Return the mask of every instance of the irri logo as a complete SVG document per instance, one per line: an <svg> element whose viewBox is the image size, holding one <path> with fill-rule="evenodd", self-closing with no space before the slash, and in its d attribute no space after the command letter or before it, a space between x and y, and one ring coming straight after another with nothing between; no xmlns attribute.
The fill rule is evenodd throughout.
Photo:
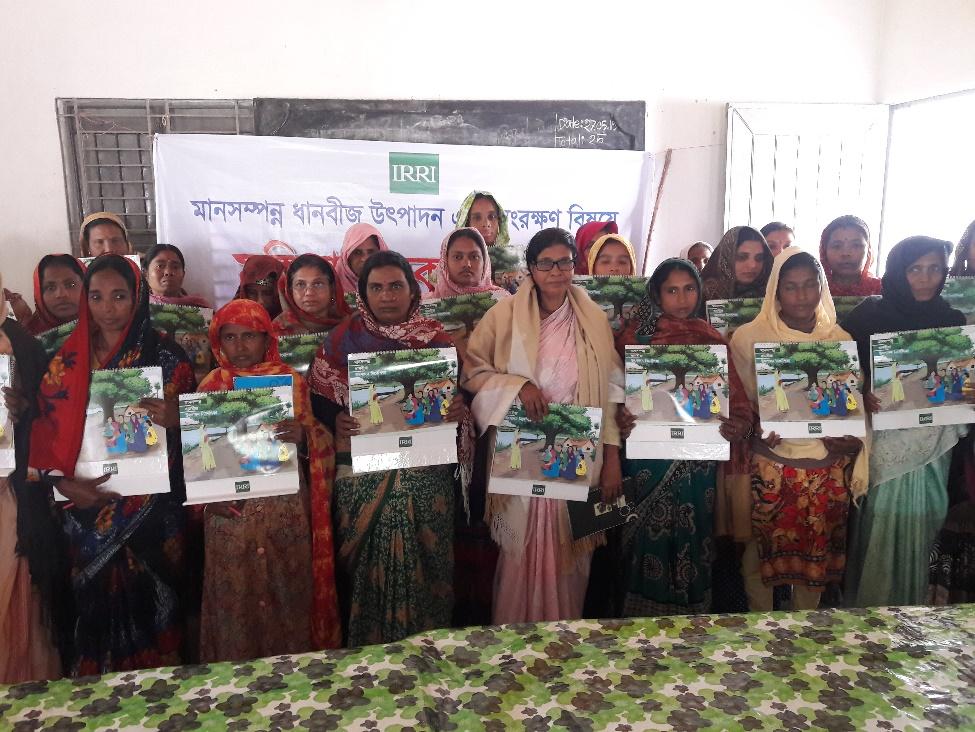
<svg viewBox="0 0 975 732"><path fill-rule="evenodd" d="M397 153L389 152L389 177L391 193L419 194L439 194L439 154L411 153Z"/></svg>

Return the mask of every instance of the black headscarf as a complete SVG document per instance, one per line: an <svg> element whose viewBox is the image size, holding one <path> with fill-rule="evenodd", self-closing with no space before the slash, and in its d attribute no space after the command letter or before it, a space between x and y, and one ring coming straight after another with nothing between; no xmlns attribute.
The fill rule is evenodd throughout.
<svg viewBox="0 0 975 732"><path fill-rule="evenodd" d="M870 361L869 339L872 334L930 328L960 326L966 323L965 315L950 306L941 296L948 271L947 262L952 247L950 242L926 236L913 236L900 242L888 253L885 273L882 279L882 296L868 298L852 311L841 324L857 341L861 367L865 373L869 373ZM920 302L915 299L907 279L907 269L921 257L934 253L943 259L944 269L937 295L931 300Z"/></svg>
<svg viewBox="0 0 975 732"><path fill-rule="evenodd" d="M676 256L665 260L659 264L647 282L646 295L632 310L629 319L636 323L634 335L642 337L642 342L650 343L656 330L657 322L663 312L660 303L659 291L663 283L672 272L679 269L684 271L692 277L698 286L698 301L694 311L695 315L703 309L704 297L701 277L696 267L688 260Z"/></svg>

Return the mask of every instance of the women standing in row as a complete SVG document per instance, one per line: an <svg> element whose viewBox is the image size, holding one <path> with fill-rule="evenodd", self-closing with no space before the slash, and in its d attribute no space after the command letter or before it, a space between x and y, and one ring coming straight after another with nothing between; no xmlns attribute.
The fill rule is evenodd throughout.
<svg viewBox="0 0 975 732"><path fill-rule="evenodd" d="M282 312L273 321L275 335L280 336L321 333L329 330L350 312L344 296L343 288L338 284L335 271L326 259L316 254L302 254L289 265L286 275L279 280L279 296Z"/></svg>
<svg viewBox="0 0 975 732"><path fill-rule="evenodd" d="M78 325L51 361L41 385L39 403L41 416L34 421L29 464L43 470L57 470L67 477L51 479L74 506L63 513L72 570L73 598L78 617L74 629L74 658L71 674L96 673L179 663L183 638L183 485L176 395L194 391L195 381L190 363L181 348L161 338L150 325L148 289L137 266L118 255L102 255L87 268ZM84 434L91 370L162 366L165 398L142 400L153 424L167 428L171 493L123 498L100 488L111 476L90 480L73 478Z"/></svg>
<svg viewBox="0 0 975 732"><path fill-rule="evenodd" d="M821 263L828 282L830 291L833 296L867 296L881 294L881 280L872 275L873 257L868 226L864 221L852 215L845 215L833 220L822 232L819 253Z"/></svg>
<svg viewBox="0 0 975 732"><path fill-rule="evenodd" d="M626 523L622 530L622 567L624 595L618 609L623 616L647 616L681 613L707 613L711 605L711 566L714 559L712 531L718 463L711 461L628 459L623 459L623 475L634 482L635 521ZM622 359L627 345L727 345L719 333L704 320L694 316L701 309L702 291L699 273L689 261L669 258L656 268L647 285L647 296L635 309L616 338L616 347ZM721 434L732 443L732 467L741 473L748 469L748 453L744 443L751 435L755 418L733 363L729 363L730 417L721 421Z"/></svg>
<svg viewBox="0 0 975 732"><path fill-rule="evenodd" d="M764 296L773 260L772 254L762 234L752 227L734 227L725 233L701 273L704 289L705 300L724 299Z"/></svg>
<svg viewBox="0 0 975 732"><path fill-rule="evenodd" d="M351 474L350 439L361 427L349 413L348 358L350 353L449 347L453 344L439 323L419 314L420 291L409 263L396 252L376 252L364 264L360 271L358 308L331 331L309 371L316 417L334 431L338 453L333 505L340 587L344 589L343 613L347 619L347 643L352 646L394 641L423 630L448 626L452 610L452 536L455 465L449 465ZM462 399L452 399L446 420L459 422L467 411Z"/></svg>
<svg viewBox="0 0 975 732"><path fill-rule="evenodd" d="M951 426L875 431L872 437L870 468L870 491L854 522L850 565L846 582L849 605L859 606L923 604L927 595L929 552L948 510L947 480L952 448L967 429L966 425ZM877 333L965 325L965 315L949 306L941 296L948 270L947 258L951 250L950 242L926 237L911 237L898 243L888 254L881 298L864 300L843 323L857 341L861 366L867 373L870 362L870 335ZM880 405L875 395L864 393L867 408L874 412Z"/></svg>
<svg viewBox="0 0 975 732"><path fill-rule="evenodd" d="M202 297L189 295L183 288L186 271L185 259L180 249L172 244L157 244L143 257L143 268L151 291L150 302L157 304L170 304L209 308L210 304Z"/></svg>
<svg viewBox="0 0 975 732"><path fill-rule="evenodd" d="M201 621L201 660L206 661L240 660L340 646L341 632L336 599L330 505L335 466L331 436L312 416L308 387L300 375L281 361L269 316L263 308L247 300L233 300L216 313L210 327L210 345L219 366L200 383L199 392L233 390L235 377L281 375L292 376L294 418L276 424L276 440L297 445L300 458L299 491L292 495L246 500L237 509L229 502L208 504L205 514L205 564Z"/></svg>
<svg viewBox="0 0 975 732"><path fill-rule="evenodd" d="M746 546L741 565L751 611L772 610L773 586L790 583L793 587L793 609L816 608L825 585L842 580L845 566L847 519L850 497L865 493L867 463L860 441L855 438L829 439L781 439L774 432L753 443L751 520L753 538ZM755 376L754 345L761 342L807 342L849 340L850 336L837 325L834 306L817 259L795 247L787 248L775 260L761 310L755 320L737 329L730 343L733 359L756 412L759 398Z"/></svg>
<svg viewBox="0 0 975 732"><path fill-rule="evenodd" d="M614 500L621 490L619 434L614 417L617 404L623 403L621 362L613 347L612 334L604 312L571 282L577 252L571 234L553 227L535 234L525 251L531 279L523 284L516 295L495 305L478 324L470 341L462 388L475 393L474 412L480 432L498 425L515 399L519 398L530 420L536 421L547 415L549 403L575 404L601 407L605 416L602 425L602 470L599 482L605 500ZM495 577L494 623L577 618L581 616L595 540L573 541L564 500L491 495L492 533L502 550Z"/></svg>

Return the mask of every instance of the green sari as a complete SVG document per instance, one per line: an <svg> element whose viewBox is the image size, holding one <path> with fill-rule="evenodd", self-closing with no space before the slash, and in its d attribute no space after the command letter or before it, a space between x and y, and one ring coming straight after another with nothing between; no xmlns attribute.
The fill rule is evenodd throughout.
<svg viewBox="0 0 975 732"><path fill-rule="evenodd" d="M394 642L421 631L449 626L453 607L453 573L454 465L440 466L353 475L349 466L340 466L334 489L334 517L338 568L345 597L349 647Z"/></svg>
<svg viewBox="0 0 975 732"><path fill-rule="evenodd" d="M713 462L624 459L622 465L628 496L633 496L636 519L624 524L622 537L623 575L622 616L652 616L709 612L711 601L711 567L714 555L712 535L717 464Z"/></svg>

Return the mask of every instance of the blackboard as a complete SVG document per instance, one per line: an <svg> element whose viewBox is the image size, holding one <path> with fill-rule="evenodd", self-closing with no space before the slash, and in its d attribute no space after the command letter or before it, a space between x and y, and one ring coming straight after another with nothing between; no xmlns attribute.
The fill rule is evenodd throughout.
<svg viewBox="0 0 975 732"><path fill-rule="evenodd" d="M269 99L255 99L256 134L263 135L466 145L624 150L644 151L646 103L641 101L437 101L411 100Z"/></svg>

